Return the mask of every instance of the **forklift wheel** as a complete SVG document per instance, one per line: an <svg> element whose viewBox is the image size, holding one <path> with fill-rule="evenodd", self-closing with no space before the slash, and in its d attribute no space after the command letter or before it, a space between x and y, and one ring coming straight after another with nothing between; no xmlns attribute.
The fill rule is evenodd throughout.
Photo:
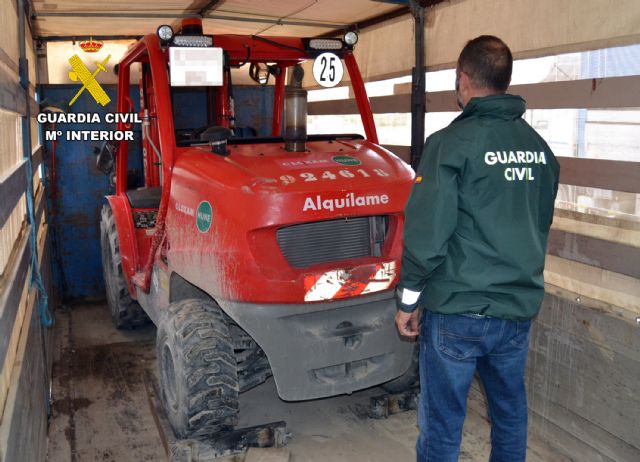
<svg viewBox="0 0 640 462"><path fill-rule="evenodd" d="M420 383L419 370L419 346L420 344L417 340L414 345L411 364L408 370L402 375L382 385L383 389L390 393L399 393L407 391L414 388L419 387Z"/></svg>
<svg viewBox="0 0 640 462"><path fill-rule="evenodd" d="M210 436L220 431L231 429L237 424L239 386L233 344L229 335L229 328L220 309L214 302L198 299L187 299L173 303L162 313L158 327L156 348L162 399L168 418L177 437L184 438Z"/></svg>
<svg viewBox="0 0 640 462"><path fill-rule="evenodd" d="M112 320L116 328L123 329L136 327L147 323L149 319L139 304L131 298L125 282L122 269L119 242L112 211L109 205L105 205L102 210L101 217L101 244L103 272L108 305L110 310Z"/></svg>

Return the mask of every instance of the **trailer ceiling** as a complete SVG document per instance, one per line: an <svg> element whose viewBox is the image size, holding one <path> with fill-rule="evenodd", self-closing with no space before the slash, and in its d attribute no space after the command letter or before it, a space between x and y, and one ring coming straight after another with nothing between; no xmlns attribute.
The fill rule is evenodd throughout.
<svg viewBox="0 0 640 462"><path fill-rule="evenodd" d="M33 0L31 13L34 35L40 38L102 36L138 36L154 32L159 24L172 22L183 17L201 16L206 34L256 34L292 36L316 36L344 28L350 25L402 9L396 4L367 0L263 0L259 1L249 0L158 0L153 2L140 0L126 1L85 0L81 2L74 0Z"/></svg>

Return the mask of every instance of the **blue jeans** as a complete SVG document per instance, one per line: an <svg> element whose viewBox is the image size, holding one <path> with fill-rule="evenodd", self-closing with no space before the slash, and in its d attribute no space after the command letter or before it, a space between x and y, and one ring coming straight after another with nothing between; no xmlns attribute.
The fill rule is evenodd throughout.
<svg viewBox="0 0 640 462"><path fill-rule="evenodd" d="M416 447L418 462L454 462L458 461L468 393L474 374L477 369L486 393L491 423L491 440L492 446L490 462L525 462L527 439L527 403L524 376L528 350L531 321L519 322L469 314L457 315L443 315L425 311L422 321L420 340L420 377L421 389L418 419L420 432Z"/></svg>

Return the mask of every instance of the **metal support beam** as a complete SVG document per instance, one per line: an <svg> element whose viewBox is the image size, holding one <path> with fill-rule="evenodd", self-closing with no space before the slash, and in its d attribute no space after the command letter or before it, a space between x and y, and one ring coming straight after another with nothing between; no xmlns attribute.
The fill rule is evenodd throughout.
<svg viewBox="0 0 640 462"><path fill-rule="evenodd" d="M422 153L424 145L425 125L426 93L425 95L425 77L426 69L424 61L425 50L424 33L424 22L425 8L422 2L415 0L411 0L411 11L414 17L415 43L415 66L412 70L411 116L411 164L414 169L417 169Z"/></svg>
<svg viewBox="0 0 640 462"><path fill-rule="evenodd" d="M351 24L345 26L317 36L319 38L330 38L338 36L344 33L345 30L349 30L360 31L366 28L406 15L410 13L409 7L402 7L366 20Z"/></svg>
<svg viewBox="0 0 640 462"><path fill-rule="evenodd" d="M85 35L69 35L65 36L45 36L37 37L37 40L41 42L61 42L76 41L85 40L87 36ZM139 40L143 35L92 35L91 38L98 41L113 40Z"/></svg>
<svg viewBox="0 0 640 462"><path fill-rule="evenodd" d="M204 17L218 6L221 2L221 0L210 0L198 11L198 15L202 17Z"/></svg>
<svg viewBox="0 0 640 462"><path fill-rule="evenodd" d="M138 13L116 12L77 12L35 12L32 16L36 19L44 17L89 18L87 17L104 18L141 19L170 19L191 18L197 15L194 13L186 13L182 12L170 13L162 13L146 12ZM261 23L277 25L285 25L309 27L316 27L338 29L343 29L348 26L346 24L326 23L322 22L267 18L261 17L243 17L230 15L210 14L205 14L201 18L215 20L244 22L253 23Z"/></svg>
<svg viewBox="0 0 640 462"><path fill-rule="evenodd" d="M339 36L347 30L360 31L373 26L410 14L411 14L411 9L407 6L403 6L383 14L376 16L354 23L347 25L340 29L335 30L316 36L319 38L330 38ZM424 8L432 7L446 0L422 0L417 3L421 4ZM410 0L407 0L400 3L408 4ZM388 3L397 3L395 2L385 2Z"/></svg>

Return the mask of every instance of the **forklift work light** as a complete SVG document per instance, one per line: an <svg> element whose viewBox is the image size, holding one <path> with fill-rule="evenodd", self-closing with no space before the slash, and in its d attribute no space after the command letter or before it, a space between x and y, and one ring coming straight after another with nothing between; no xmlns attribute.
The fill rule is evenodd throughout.
<svg viewBox="0 0 640 462"><path fill-rule="evenodd" d="M159 38L163 43L167 43L170 42L173 37L174 33L174 32L171 26L167 25L162 25L157 28L157 34Z"/></svg>
<svg viewBox="0 0 640 462"><path fill-rule="evenodd" d="M309 42L309 48L317 50L339 50L343 48L343 44L341 40L337 39L311 39Z"/></svg>
<svg viewBox="0 0 640 462"><path fill-rule="evenodd" d="M181 35L180 35L176 35L173 40L173 45L180 47L209 47L213 46L213 38L210 36Z"/></svg>
<svg viewBox="0 0 640 462"><path fill-rule="evenodd" d="M351 46L355 45L358 41L358 36L356 32L350 31L346 33L345 34L343 38L344 42L349 46Z"/></svg>

